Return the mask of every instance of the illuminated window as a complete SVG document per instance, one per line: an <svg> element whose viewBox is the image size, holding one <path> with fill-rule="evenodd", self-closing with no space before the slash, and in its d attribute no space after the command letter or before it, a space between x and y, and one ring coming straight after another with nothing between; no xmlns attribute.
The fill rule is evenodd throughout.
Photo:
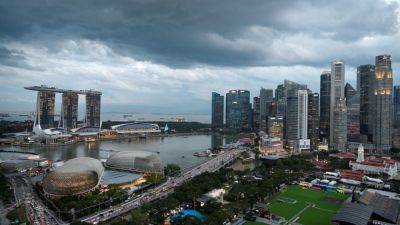
<svg viewBox="0 0 400 225"><path fill-rule="evenodd" d="M384 71L375 71L375 78L380 79L382 79L384 75Z"/></svg>
<svg viewBox="0 0 400 225"><path fill-rule="evenodd" d="M390 95L391 93L391 92L390 88L386 88L385 91L386 95Z"/></svg>
<svg viewBox="0 0 400 225"><path fill-rule="evenodd" d="M392 72L391 71L387 71L386 76L388 78L392 78Z"/></svg>

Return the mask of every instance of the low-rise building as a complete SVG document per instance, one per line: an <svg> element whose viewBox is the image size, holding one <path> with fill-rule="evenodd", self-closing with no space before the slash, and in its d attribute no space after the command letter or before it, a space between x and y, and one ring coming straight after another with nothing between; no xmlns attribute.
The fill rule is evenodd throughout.
<svg viewBox="0 0 400 225"><path fill-rule="evenodd" d="M280 138L276 137L269 137L268 135L264 135L260 140L259 152L261 153L261 158L270 159L277 159L289 156L288 152L284 149L282 140Z"/></svg>
<svg viewBox="0 0 400 225"><path fill-rule="evenodd" d="M363 145L360 145L358 151L358 157L356 161L351 161L350 160L349 165L352 170L360 170L364 172L366 174L385 174L389 176L390 177L395 177L397 174L397 162L389 157L378 157L374 156L366 157L364 159L364 150L362 146Z"/></svg>

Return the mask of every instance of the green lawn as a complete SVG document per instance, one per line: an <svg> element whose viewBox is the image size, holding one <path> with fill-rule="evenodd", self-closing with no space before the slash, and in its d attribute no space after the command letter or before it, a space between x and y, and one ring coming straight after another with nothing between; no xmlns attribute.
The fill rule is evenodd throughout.
<svg viewBox="0 0 400 225"><path fill-rule="evenodd" d="M298 213L305 208L310 204L314 204L316 207L309 207L299 215L300 218L296 222L306 225L329 225L332 223L330 221L332 217L340 207L340 202L348 198L346 195L334 192L329 192L318 190L307 189L303 189L298 186L290 186L284 191L275 196L269 203L271 212L275 214L283 217L288 220L294 217ZM334 200L327 202L326 199L328 198ZM290 202L283 202L279 200L286 200ZM291 202L296 199L296 203ZM334 202L335 200L339 200L339 202Z"/></svg>

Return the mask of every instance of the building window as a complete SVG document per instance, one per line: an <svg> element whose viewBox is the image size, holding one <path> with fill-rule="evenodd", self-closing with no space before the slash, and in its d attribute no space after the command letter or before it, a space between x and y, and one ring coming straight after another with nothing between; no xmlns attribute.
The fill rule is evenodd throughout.
<svg viewBox="0 0 400 225"><path fill-rule="evenodd" d="M375 78L380 79L382 79L384 76L384 71L375 71Z"/></svg>

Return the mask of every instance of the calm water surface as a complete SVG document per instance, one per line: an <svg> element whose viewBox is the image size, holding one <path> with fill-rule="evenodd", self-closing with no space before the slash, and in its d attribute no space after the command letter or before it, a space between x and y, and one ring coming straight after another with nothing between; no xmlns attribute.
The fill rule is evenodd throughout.
<svg viewBox="0 0 400 225"><path fill-rule="evenodd" d="M195 165L205 160L205 158L202 158L193 156L193 152L205 150L211 147L220 146L234 140L234 138L217 135L191 135L187 136L155 137L149 137L145 139L120 140L96 142L90 143L79 143L67 146L49 147L27 147L11 146L3 147L4 150L26 151L36 153L43 157L50 159L54 161L61 160L66 160L83 156L101 159L107 159L112 152L121 151L144 151L159 152L160 157L164 165L171 163L177 164L182 168L187 168Z"/></svg>

